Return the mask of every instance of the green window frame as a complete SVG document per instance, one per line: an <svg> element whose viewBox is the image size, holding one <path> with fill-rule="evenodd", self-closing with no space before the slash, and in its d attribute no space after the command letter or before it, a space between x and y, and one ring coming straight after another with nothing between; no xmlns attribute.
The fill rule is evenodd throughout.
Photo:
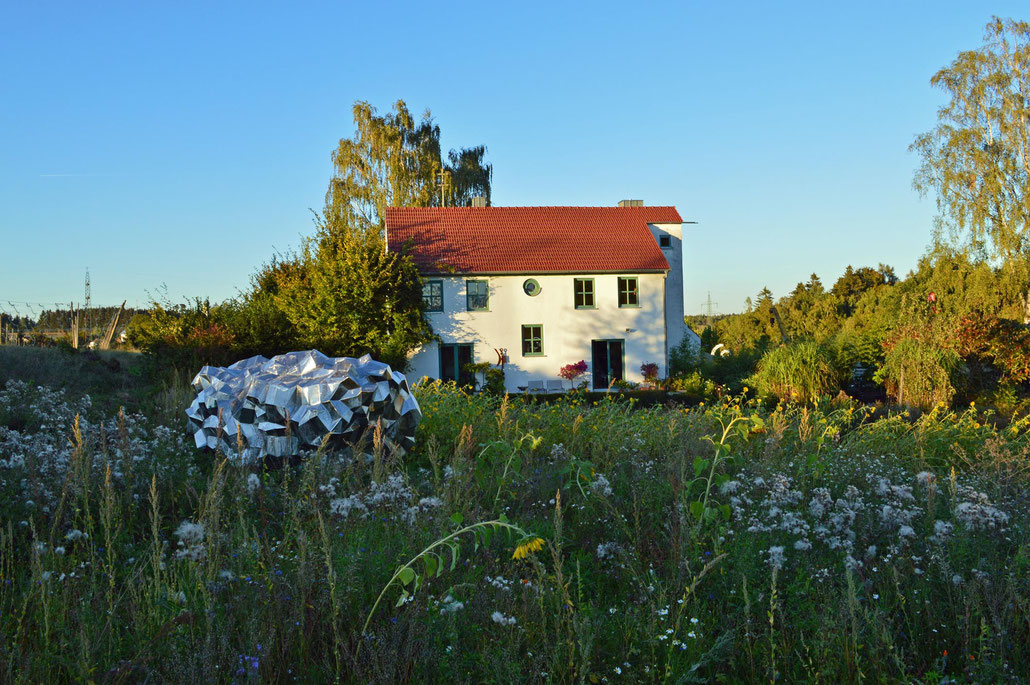
<svg viewBox="0 0 1030 685"><path fill-rule="evenodd" d="M423 283L422 297L424 306L426 312L444 312L443 297L443 280L429 280Z"/></svg>
<svg viewBox="0 0 1030 685"><path fill-rule="evenodd" d="M595 300L594 279L590 278L574 279L574 309L596 309Z"/></svg>
<svg viewBox="0 0 1030 685"><path fill-rule="evenodd" d="M618 277L618 302L620 308L630 308L639 307L639 286L637 277Z"/></svg>
<svg viewBox="0 0 1030 685"><path fill-rule="evenodd" d="M487 280L466 280L467 311L489 311L489 285Z"/></svg>
<svg viewBox="0 0 1030 685"><path fill-rule="evenodd" d="M542 324L530 324L528 325L522 325L522 353L524 357L529 356L544 356Z"/></svg>

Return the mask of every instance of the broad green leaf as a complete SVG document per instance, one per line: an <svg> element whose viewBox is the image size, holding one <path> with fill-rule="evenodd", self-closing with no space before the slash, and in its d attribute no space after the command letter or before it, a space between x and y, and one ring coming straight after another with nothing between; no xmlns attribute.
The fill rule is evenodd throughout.
<svg viewBox="0 0 1030 685"><path fill-rule="evenodd" d="M431 554L424 556L424 561L426 568L426 576L431 577L438 575L439 562L435 556Z"/></svg>
<svg viewBox="0 0 1030 685"><path fill-rule="evenodd" d="M400 572L398 577L403 585L407 585L411 583L414 579L416 574L411 568L406 566L407 567L402 568Z"/></svg>
<svg viewBox="0 0 1030 685"><path fill-rule="evenodd" d="M690 511L693 516L698 519L701 519L704 513L705 509L705 505L700 500L695 500L690 503Z"/></svg>
<svg viewBox="0 0 1030 685"><path fill-rule="evenodd" d="M726 504L719 506L719 510L724 520L728 521L731 517L732 513L731 507Z"/></svg>
<svg viewBox="0 0 1030 685"><path fill-rule="evenodd" d="M400 607L409 598L409 594L406 590L402 590L402 592L395 605L395 607Z"/></svg>
<svg viewBox="0 0 1030 685"><path fill-rule="evenodd" d="M464 520L463 516L460 512L456 512L450 516L450 520L456 525L460 526Z"/></svg>
<svg viewBox="0 0 1030 685"><path fill-rule="evenodd" d="M699 457L694 459L693 466L695 477L699 476L708 468L709 464L709 460Z"/></svg>

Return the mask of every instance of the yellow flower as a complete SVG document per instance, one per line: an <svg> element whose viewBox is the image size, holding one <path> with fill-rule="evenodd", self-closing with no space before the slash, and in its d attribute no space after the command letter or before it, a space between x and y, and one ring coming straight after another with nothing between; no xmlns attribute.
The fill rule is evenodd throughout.
<svg viewBox="0 0 1030 685"><path fill-rule="evenodd" d="M544 546L544 540L538 537L534 537L517 545L513 554L512 559L522 559L527 557L531 554L542 549Z"/></svg>

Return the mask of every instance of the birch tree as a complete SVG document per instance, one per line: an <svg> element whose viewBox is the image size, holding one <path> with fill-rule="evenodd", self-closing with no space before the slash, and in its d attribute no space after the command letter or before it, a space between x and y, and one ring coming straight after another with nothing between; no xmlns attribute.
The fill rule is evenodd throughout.
<svg viewBox="0 0 1030 685"><path fill-rule="evenodd" d="M353 114L356 131L354 137L341 139L332 156L334 171L326 196L326 220L360 228L381 229L386 207L409 206L415 207L467 205L473 196L480 195L489 199L493 167L485 162L486 147L481 146L451 150L446 161L441 154L440 129L427 109L419 120L412 115L404 101L398 100L391 111L381 115L367 101L354 103Z"/></svg>
<svg viewBox="0 0 1030 685"><path fill-rule="evenodd" d="M943 90L950 97L938 113L937 126L916 138L911 147L921 158L913 184L921 194L935 193L938 210L937 232L942 241L951 241L1000 264L1006 270L1014 271L1023 282L1024 320L1030 323L1030 291L1026 282L1030 269L1030 113L1030 26L1025 22L995 18L986 26L984 46L960 53L953 63L933 76L930 84Z"/></svg>

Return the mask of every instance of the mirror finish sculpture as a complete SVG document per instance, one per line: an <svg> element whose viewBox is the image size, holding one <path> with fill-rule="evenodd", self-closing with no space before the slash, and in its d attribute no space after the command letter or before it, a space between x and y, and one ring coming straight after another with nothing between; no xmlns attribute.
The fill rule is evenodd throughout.
<svg viewBox="0 0 1030 685"><path fill-rule="evenodd" d="M404 375L366 355L360 358L332 358L312 350L282 354L269 359L257 356L239 361L227 367L204 366L191 383L197 395L186 412L198 448L219 449L232 460L249 463L265 457L290 457L305 448L318 448L327 434L330 447L351 446L360 440L370 426L381 425L384 446L402 454L413 447L416 429L422 414Z"/></svg>

